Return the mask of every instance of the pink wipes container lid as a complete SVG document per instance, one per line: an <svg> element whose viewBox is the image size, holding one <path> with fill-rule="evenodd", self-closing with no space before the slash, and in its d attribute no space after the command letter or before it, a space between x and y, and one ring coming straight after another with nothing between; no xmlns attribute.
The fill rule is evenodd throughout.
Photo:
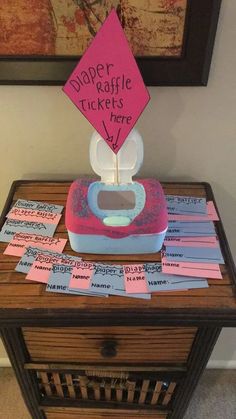
<svg viewBox="0 0 236 419"><path fill-rule="evenodd" d="M168 225L167 210L165 196L161 184L155 179L138 179L134 181L143 186L146 196L145 204L143 210L132 221L132 223L127 226L112 227L104 225L103 221L95 215L91 210L88 203L88 190L90 185L98 179L84 178L80 178L73 182L70 188L68 195L66 209L66 228L71 232L77 234L102 235L113 238L120 238L132 235L158 234L166 230Z"/></svg>

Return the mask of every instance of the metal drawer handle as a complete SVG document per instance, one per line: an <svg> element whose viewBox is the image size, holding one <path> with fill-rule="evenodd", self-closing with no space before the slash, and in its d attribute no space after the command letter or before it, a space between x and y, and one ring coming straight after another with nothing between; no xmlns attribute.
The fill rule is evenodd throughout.
<svg viewBox="0 0 236 419"><path fill-rule="evenodd" d="M102 342L101 354L104 358L105 357L111 358L116 356L117 354L117 342L114 340L107 340Z"/></svg>

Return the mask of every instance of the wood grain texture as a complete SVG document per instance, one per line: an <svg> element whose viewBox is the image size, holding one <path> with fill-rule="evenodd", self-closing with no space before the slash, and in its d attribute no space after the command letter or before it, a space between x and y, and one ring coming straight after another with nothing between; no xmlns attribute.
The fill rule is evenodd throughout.
<svg viewBox="0 0 236 419"><path fill-rule="evenodd" d="M1 330L5 345L14 367L27 404L34 418L64 419L75 418L97 419L125 417L132 419L145 418L168 419L182 419L188 403L202 371L205 367L220 331L220 327L226 325L236 325L235 270L222 224L215 223L226 264L221 266L223 280L209 280L209 289L156 294L148 301L117 297L111 297L107 299L46 293L44 285L25 281L25 275L13 271L18 259L1 254L7 245L0 242L0 318ZM67 194L70 182L45 182L17 181L12 187L0 221L0 226L5 220L5 216L13 202L18 198L65 204ZM165 193L172 194L199 196L212 200L213 196L209 185L200 183L165 183L164 187ZM160 253L149 255L112 256L96 255L86 255L86 259L125 263L131 261L160 261ZM98 386L101 377L108 377L110 373L127 378L127 390L122 387L110 388L107 384L103 389ZM106 341L116 341L116 356L109 359L101 355L101 349ZM59 237L67 237L64 215L55 234ZM68 243L65 251L74 254ZM88 379L92 380L93 387L87 387ZM87 401L93 393L93 400ZM137 397L137 384L140 391ZM98 374L95 380L94 371ZM114 404L114 393L117 400Z"/></svg>
<svg viewBox="0 0 236 419"><path fill-rule="evenodd" d="M216 223L216 227L219 234L220 241L226 264L221 266L223 280L209 280L209 289L167 293L163 292L153 295L150 301L113 296L106 299L95 297L71 296L60 294L46 293L44 284L32 283L25 280L25 275L13 271L19 258L3 255L6 244L0 242L0 322L8 323L20 321L33 322L36 318L55 324L62 315L62 323L71 321L72 325L93 317L104 323L104 317L111 316L108 320L125 323L129 321L128 313L135 313L134 317L139 316L141 321L145 322L147 317L154 322L164 318L179 321L193 322L197 321L217 323L221 321L221 325L236 325L236 301L234 289L235 277L235 270L221 223ZM3 224L5 215L9 208L18 198L65 204L70 182L19 181L15 183L1 220ZM199 183L163 183L164 191L168 194L190 195L214 199L211 190L207 184ZM88 260L115 262L122 262L160 261L160 253L144 255L80 255ZM56 236L67 237L64 214L56 232ZM74 254L68 242L65 252Z"/></svg>
<svg viewBox="0 0 236 419"><path fill-rule="evenodd" d="M186 363L198 328L187 328L131 327L127 326L125 327L104 327L56 328L23 328L23 334L32 362L43 361L57 362L102 363L117 363L128 362L129 364L144 363ZM104 341L112 339L117 343L117 355L111 358L102 356L101 351Z"/></svg>
<svg viewBox="0 0 236 419"><path fill-rule="evenodd" d="M89 371L94 369L98 370L98 366L95 364L90 364L66 363L51 363L29 362L24 363L24 369L38 371L42 372L47 371L53 372L52 371L74 372L81 372L82 370ZM122 373L125 374L131 373L131 375L137 371L151 373L149 372L158 373L169 373L172 375L176 373L181 373L186 372L187 368L185 366L177 364L163 364L156 366L152 364L150 365L137 364L135 365L122 365ZM111 369L115 373L121 372L121 367L113 364L105 365L103 363L102 368L103 373L110 373Z"/></svg>
<svg viewBox="0 0 236 419"><path fill-rule="evenodd" d="M141 418L146 419L146 418L165 419L167 418L167 414L164 412L152 412L148 410L143 410L139 409L130 411L131 410L123 409L116 410L114 409L96 409L64 408L48 407L43 409L47 419L71 419L75 418L84 419L114 419L122 417L124 418L135 419Z"/></svg>

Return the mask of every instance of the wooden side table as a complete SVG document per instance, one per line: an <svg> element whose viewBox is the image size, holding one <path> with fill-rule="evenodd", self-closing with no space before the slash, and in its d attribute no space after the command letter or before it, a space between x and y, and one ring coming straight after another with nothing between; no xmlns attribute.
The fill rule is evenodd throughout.
<svg viewBox="0 0 236 419"><path fill-rule="evenodd" d="M93 419L122 417L133 419L143 418L172 419L182 419L193 392L206 365L222 327L236 326L236 300L234 289L236 282L235 269L221 222L216 225L225 262L221 267L223 280L209 280L210 288L182 292L160 293L152 297L151 301L117 297L104 298L62 295L45 292L45 285L25 280L25 276L14 271L18 258L3 255L6 244L0 242L0 327L2 338L22 391L23 396L33 419L46 418L51 419L84 418ZM2 225L10 207L18 198L65 204L70 182L15 181L12 186L1 219ZM206 196L208 200L214 199L209 185L204 183L164 183L165 194ZM108 261L160 261L160 253L150 255L116 256L86 255L86 259ZM63 216L55 236L67 237ZM68 243L65 252L73 254Z"/></svg>

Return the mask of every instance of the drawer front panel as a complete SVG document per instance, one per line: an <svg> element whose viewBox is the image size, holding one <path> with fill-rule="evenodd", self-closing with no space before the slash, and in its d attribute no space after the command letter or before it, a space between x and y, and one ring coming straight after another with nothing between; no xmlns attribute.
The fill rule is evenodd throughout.
<svg viewBox="0 0 236 419"><path fill-rule="evenodd" d="M152 408L166 408L170 406L173 397L177 389L183 378L183 373L171 373L164 372L160 373L148 373L140 371L131 372L123 371L108 371L93 369L95 370L85 370L70 372L61 370L45 371L36 370L36 374L41 397L45 399L67 400L95 403L117 404L121 407L127 405L134 407L137 406L143 408L147 407Z"/></svg>
<svg viewBox="0 0 236 419"><path fill-rule="evenodd" d="M85 363L127 363L131 364L142 363L186 363L198 328L187 328L179 327L175 328L167 327L111 327L45 328L35 328L27 327L22 329L23 335L32 361L74 362Z"/></svg>
<svg viewBox="0 0 236 419"><path fill-rule="evenodd" d="M121 409L113 410L115 409L92 409L70 408L47 408L43 410L47 419L108 419L117 419L122 417L132 419L140 419L138 418L144 419L148 418L157 419L166 419L167 415L166 413L135 410L133 411Z"/></svg>

